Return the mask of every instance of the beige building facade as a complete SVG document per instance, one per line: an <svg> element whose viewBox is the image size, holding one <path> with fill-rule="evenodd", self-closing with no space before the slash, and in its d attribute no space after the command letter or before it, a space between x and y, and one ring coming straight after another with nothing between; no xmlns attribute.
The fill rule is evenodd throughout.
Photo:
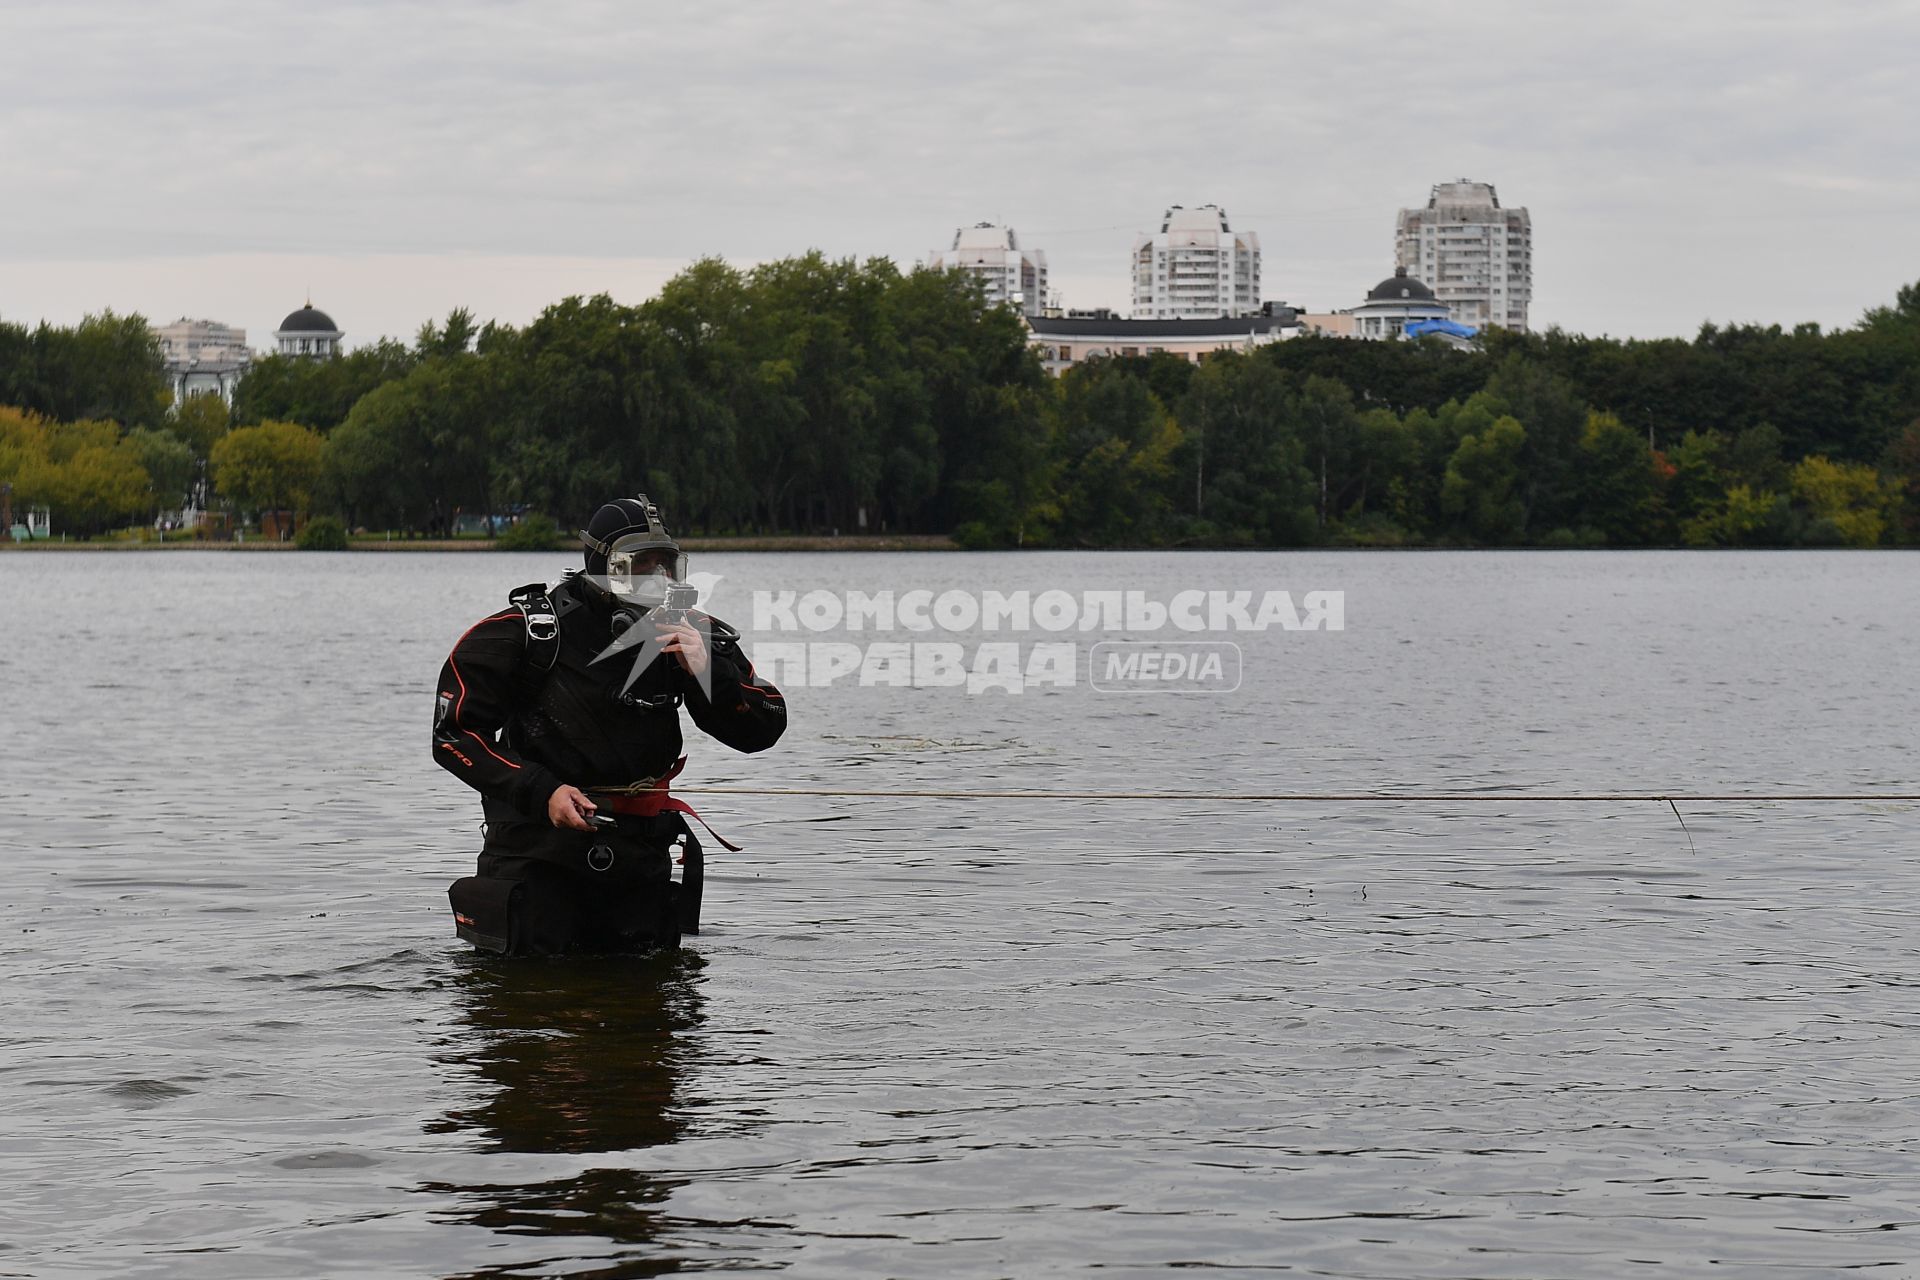
<svg viewBox="0 0 1920 1280"><path fill-rule="evenodd" d="M1195 363L1219 351L1250 351L1300 334L1299 316L1290 308L1275 306L1265 315L1177 320L1120 319L1116 316L1072 317L1029 317L1029 343L1050 373L1057 375L1086 360L1111 357L1143 357L1162 353Z"/></svg>
<svg viewBox="0 0 1920 1280"><path fill-rule="evenodd" d="M1408 274L1426 282L1456 322L1480 328L1495 326L1523 332L1528 329L1533 277L1531 225L1528 209L1502 207L1493 184L1461 179L1434 186L1426 207L1400 209L1396 227L1396 261Z"/></svg>
<svg viewBox="0 0 1920 1280"><path fill-rule="evenodd" d="M236 388L250 366L254 355L246 342L245 330L209 320L182 317L171 324L151 327L161 345L164 366L176 404L195 394L217 394L230 405Z"/></svg>

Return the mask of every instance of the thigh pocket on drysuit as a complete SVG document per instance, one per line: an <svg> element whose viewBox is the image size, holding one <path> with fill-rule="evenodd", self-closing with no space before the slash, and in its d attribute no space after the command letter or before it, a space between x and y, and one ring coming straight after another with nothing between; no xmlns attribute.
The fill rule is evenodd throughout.
<svg viewBox="0 0 1920 1280"><path fill-rule="evenodd" d="M537 831L526 852L482 857L482 869L505 874L468 876L453 883L448 892L458 935L480 949L503 955L553 954L574 950L604 951L649 946L673 946L681 934L698 932L699 872L697 845L688 860L687 886L672 882L672 852L660 819L622 819L618 826L591 833Z"/></svg>
<svg viewBox="0 0 1920 1280"><path fill-rule="evenodd" d="M483 951L511 957L625 950L631 947L672 946L679 936L669 920L662 920L663 905L671 901L666 893L641 888L630 882L592 881L548 864L528 861L525 879L478 875L456 880L448 890L458 935Z"/></svg>
<svg viewBox="0 0 1920 1280"><path fill-rule="evenodd" d="M522 887L522 882L484 876L472 876L456 880L450 887L448 893L458 935L479 948L499 954L507 954L513 944L514 897Z"/></svg>

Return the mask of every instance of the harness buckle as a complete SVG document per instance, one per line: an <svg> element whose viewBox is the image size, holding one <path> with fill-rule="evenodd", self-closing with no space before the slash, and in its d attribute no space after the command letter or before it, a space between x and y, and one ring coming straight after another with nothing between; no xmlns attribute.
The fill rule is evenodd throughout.
<svg viewBox="0 0 1920 1280"><path fill-rule="evenodd" d="M553 667L559 650L558 631L558 612L543 583L531 583L508 594L509 601L522 615L527 641L527 663L530 668L543 674Z"/></svg>

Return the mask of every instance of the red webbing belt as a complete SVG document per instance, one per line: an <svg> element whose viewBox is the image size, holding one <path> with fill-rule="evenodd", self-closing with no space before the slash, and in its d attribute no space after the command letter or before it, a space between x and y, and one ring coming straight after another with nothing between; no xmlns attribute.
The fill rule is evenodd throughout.
<svg viewBox="0 0 1920 1280"><path fill-rule="evenodd" d="M645 790L611 794L602 799L596 798L596 804L618 814L645 817L653 817L668 811L680 813L698 821L720 845L732 852L739 852L741 847L718 835L690 804L670 795L667 784L684 769L687 758L683 756L661 777L652 781Z"/></svg>

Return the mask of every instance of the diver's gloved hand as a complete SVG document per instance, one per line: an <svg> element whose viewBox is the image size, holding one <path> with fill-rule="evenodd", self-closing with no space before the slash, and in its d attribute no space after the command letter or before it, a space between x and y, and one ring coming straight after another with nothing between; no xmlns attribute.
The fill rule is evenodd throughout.
<svg viewBox="0 0 1920 1280"><path fill-rule="evenodd" d="M596 828L587 820L595 814L597 807L583 792L569 785L561 785L550 795L547 805L547 811L550 822L556 828L593 832Z"/></svg>
<svg viewBox="0 0 1920 1280"><path fill-rule="evenodd" d="M661 652L671 655L690 674L697 678L703 677L710 665L710 656L706 637L698 628L683 620L660 627Z"/></svg>

